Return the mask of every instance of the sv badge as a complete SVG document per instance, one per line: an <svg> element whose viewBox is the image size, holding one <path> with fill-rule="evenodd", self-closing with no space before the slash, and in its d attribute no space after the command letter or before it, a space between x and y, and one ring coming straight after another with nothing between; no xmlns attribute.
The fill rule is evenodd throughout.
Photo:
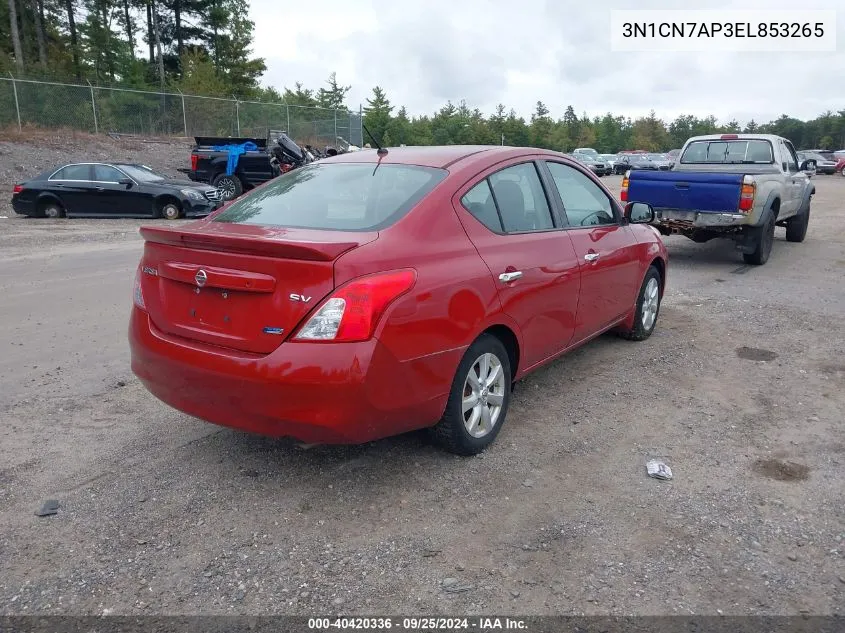
<svg viewBox="0 0 845 633"><path fill-rule="evenodd" d="M300 302L307 303L311 301L312 297L293 293L289 295L289 300L296 302Z"/></svg>

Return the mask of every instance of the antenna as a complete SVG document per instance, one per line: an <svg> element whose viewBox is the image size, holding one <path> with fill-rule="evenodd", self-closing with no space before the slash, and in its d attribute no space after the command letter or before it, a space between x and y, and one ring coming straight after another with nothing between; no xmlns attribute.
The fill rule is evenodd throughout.
<svg viewBox="0 0 845 633"><path fill-rule="evenodd" d="M371 139L376 146L378 155L382 156L387 154L388 150L382 147L372 134L362 122L362 127L363 129Z"/></svg>

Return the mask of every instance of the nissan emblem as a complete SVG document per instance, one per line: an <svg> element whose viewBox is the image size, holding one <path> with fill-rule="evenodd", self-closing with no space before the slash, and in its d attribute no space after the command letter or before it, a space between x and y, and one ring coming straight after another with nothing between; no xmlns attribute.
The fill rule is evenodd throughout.
<svg viewBox="0 0 845 633"><path fill-rule="evenodd" d="M198 287L202 287L206 284L207 280L207 275L205 271L201 269L196 273L195 277L195 281Z"/></svg>

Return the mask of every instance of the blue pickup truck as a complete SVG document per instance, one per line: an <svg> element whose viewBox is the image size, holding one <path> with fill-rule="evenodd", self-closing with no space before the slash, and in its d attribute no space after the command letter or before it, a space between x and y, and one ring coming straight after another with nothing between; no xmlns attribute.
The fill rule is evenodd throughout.
<svg viewBox="0 0 845 633"><path fill-rule="evenodd" d="M751 134L725 134L693 137L686 142L671 171L632 170L626 173L623 179L621 197L623 201L646 203L655 210L655 226L664 235L681 234L697 242L705 242L715 238L733 239L747 264L764 265L770 257L776 225L786 227L786 241L801 242L805 239L809 222L811 198L816 190L790 141L779 136Z"/></svg>

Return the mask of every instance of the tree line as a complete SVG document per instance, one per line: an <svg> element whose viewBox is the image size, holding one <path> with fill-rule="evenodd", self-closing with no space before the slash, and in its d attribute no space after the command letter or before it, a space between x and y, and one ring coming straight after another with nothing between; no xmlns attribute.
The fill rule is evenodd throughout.
<svg viewBox="0 0 845 633"><path fill-rule="evenodd" d="M629 148L656 152L679 148L691 136L740 132L777 134L789 139L799 148L837 149L845 148L845 108L835 113L829 111L812 120L804 121L785 115L763 124L752 120L743 125L734 120L722 124L713 116L702 118L691 115L682 115L669 122L659 118L653 110L646 117L632 118L608 113L602 116L577 115L572 105L567 105L561 118L554 118L546 104L538 100L534 111L527 120L500 103L493 114L485 116L478 108L470 109L464 101L457 105L450 102L432 115L409 117L405 107L394 108L382 88L376 86L364 109L364 123L369 131L383 145L497 144L538 147L567 152L579 147L593 147L600 153L615 153Z"/></svg>

